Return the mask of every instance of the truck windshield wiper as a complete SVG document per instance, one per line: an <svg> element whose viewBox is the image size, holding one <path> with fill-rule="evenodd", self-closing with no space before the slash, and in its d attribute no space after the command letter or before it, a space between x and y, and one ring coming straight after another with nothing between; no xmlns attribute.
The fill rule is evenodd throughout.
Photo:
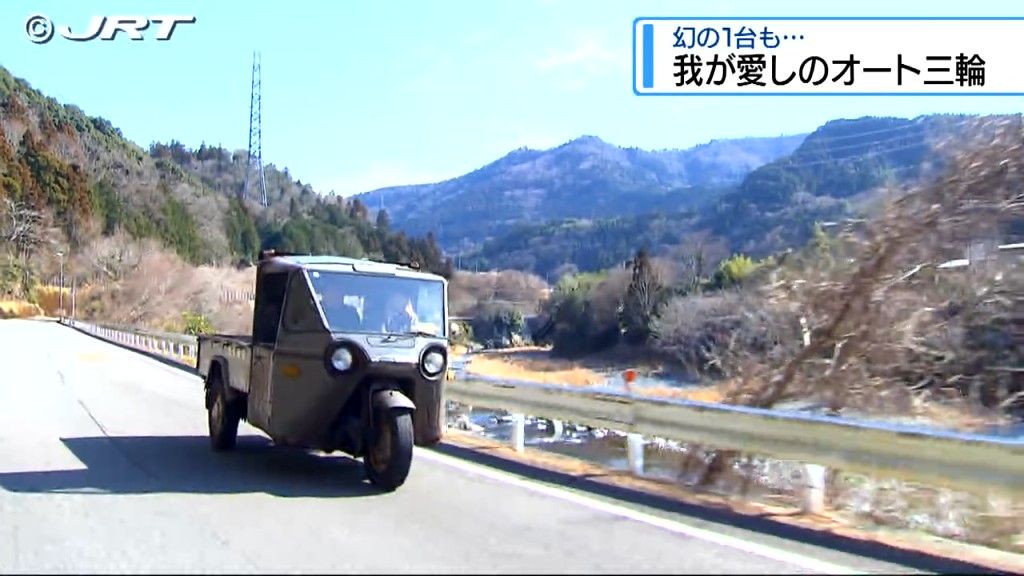
<svg viewBox="0 0 1024 576"><path fill-rule="evenodd" d="M435 334L430 332L413 330L415 331L409 331L397 333L387 333L383 341L384 342L392 342L400 338L405 339L405 338L424 337L439 337Z"/></svg>

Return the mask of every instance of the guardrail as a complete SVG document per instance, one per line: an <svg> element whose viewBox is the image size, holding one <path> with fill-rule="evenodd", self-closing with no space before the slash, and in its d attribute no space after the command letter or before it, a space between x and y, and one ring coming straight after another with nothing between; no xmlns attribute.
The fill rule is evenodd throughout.
<svg viewBox="0 0 1024 576"><path fill-rule="evenodd" d="M188 335L125 327L113 325L100 325L62 317L61 323L109 341L118 343L135 349L157 353L163 356L186 363L193 367L198 351L198 346L196 337Z"/></svg>
<svg viewBox="0 0 1024 576"><path fill-rule="evenodd" d="M222 302L250 302L255 300L255 293L251 291L222 289L220 298Z"/></svg>
<svg viewBox="0 0 1024 576"><path fill-rule="evenodd" d="M447 398L471 406L508 410L513 413L513 447L523 450L524 414L627 432L629 462L632 472L643 472L643 436L655 436L807 463L808 485L805 496L805 509L816 511L823 507L825 466L983 493L995 491L1024 496L1024 440L930 429L905 425L858 421L777 410L760 409L683 400L646 397L611 389L585 388L473 378L447 381ZM195 358L195 337L64 320L66 324L102 338L183 361Z"/></svg>

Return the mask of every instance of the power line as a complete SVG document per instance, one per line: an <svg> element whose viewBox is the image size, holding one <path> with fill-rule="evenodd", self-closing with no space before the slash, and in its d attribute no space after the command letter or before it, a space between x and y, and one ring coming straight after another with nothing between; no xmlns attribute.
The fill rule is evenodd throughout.
<svg viewBox="0 0 1024 576"><path fill-rule="evenodd" d="M832 158L796 163L782 164L779 166L786 169L806 167L825 164L837 164L843 162L879 156L893 152L903 151L920 148L931 148L930 144L925 142L919 142L919 143L882 148L870 149L861 154L850 155L839 158ZM871 143L872 147L877 143Z"/></svg>
<svg viewBox="0 0 1024 576"><path fill-rule="evenodd" d="M850 134L846 134L835 136L815 135L815 133L810 134L804 141L811 140L815 142L827 143L858 138L871 135L897 133L917 129L921 129L925 128L925 119L917 119L902 125ZM959 120L944 124L943 128L953 128L967 125L978 120L975 118Z"/></svg>
<svg viewBox="0 0 1024 576"><path fill-rule="evenodd" d="M879 143L898 140L902 133L917 129L926 132L925 119L916 119L909 124L888 128L837 136L816 136L805 139L805 143L809 140L816 144L829 144L834 142L855 139L870 135L889 134L895 134L896 138L883 138L873 142L848 144L838 147L830 147L829 150L837 150L855 148L864 144ZM940 132L947 131L975 124L984 119L984 117L972 117L965 119L947 122L935 127ZM1021 115L1017 114L1019 120Z"/></svg>
<svg viewBox="0 0 1024 576"><path fill-rule="evenodd" d="M799 162L786 162L784 158L775 162L782 168L797 168L832 163L837 163L864 158L879 156L891 152L895 152L920 148L932 148L932 143L925 141L910 143L899 144L895 146L886 146L906 141L904 136L894 136L896 137L883 138L872 141L827 148L824 152L828 153L830 156L837 152L862 149L863 153L850 154L839 157L835 157Z"/></svg>
<svg viewBox="0 0 1024 576"><path fill-rule="evenodd" d="M896 135L872 140L865 142L859 142L851 144L846 144L838 146L829 146L823 151L830 153L847 150L851 150L866 147L884 145L897 142L904 141L911 135L897 133Z"/></svg>

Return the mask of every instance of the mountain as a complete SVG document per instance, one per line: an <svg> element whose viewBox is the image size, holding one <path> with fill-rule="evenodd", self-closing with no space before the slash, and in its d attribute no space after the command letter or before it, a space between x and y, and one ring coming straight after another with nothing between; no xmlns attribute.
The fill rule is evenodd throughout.
<svg viewBox="0 0 1024 576"><path fill-rule="evenodd" d="M911 119L888 117L867 117L830 121L813 132L792 154L769 163L750 173L737 188L719 197L713 206L703 211L697 226L725 239L733 251L761 255L802 244L809 239L815 222L862 215L881 199L885 190L894 189L934 177L946 167L940 145L946 141L964 142L977 116L939 114L921 116Z"/></svg>
<svg viewBox="0 0 1024 576"><path fill-rule="evenodd" d="M468 174L439 183L385 188L357 195L364 204L373 208L383 205L394 226L414 235L434 231L440 244L451 251L465 252L524 223L570 218L596 219L699 206L711 201L757 167L794 151L805 135L719 140L688 149L651 151L614 146L594 136L584 136L548 150L517 149L502 158Z"/></svg>
<svg viewBox="0 0 1024 576"><path fill-rule="evenodd" d="M734 187L722 189L709 201L694 206L681 203L655 210L606 218L567 218L524 223L486 240L480 247L459 258L462 268L491 269L516 268L553 279L566 267L587 271L599 270L626 261L640 247L646 247L654 254L663 256L696 237L716 245L720 256L741 252L759 257L804 244L811 236L815 223L859 215L872 208L887 186L902 186L938 174L944 166L937 148L944 139L963 140L970 116L930 115L912 119L869 117L829 121L806 137L795 150L751 171Z"/></svg>
<svg viewBox="0 0 1024 576"><path fill-rule="evenodd" d="M121 234L136 239L153 238L192 264L221 264L253 260L260 248L418 261L427 269L450 274L451 268L431 236L416 238L371 223L369 211L359 201L317 194L311 187L272 165L265 167L269 206L264 207L250 199L240 199L247 162L247 153L203 145L192 151L177 142L152 144L148 151L129 141L107 119L89 116L77 106L60 104L0 66L0 208L4 229L0 244L0 255L8 255L0 273L0 292L16 292L15 280L46 243L67 246L72 254L81 253L101 239ZM29 279L23 275L22 292Z"/></svg>

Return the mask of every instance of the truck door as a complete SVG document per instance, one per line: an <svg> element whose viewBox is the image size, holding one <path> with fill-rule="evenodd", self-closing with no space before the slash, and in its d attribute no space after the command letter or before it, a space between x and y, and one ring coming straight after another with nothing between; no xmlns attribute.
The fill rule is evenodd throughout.
<svg viewBox="0 0 1024 576"><path fill-rule="evenodd" d="M248 418L254 425L268 432L272 407L272 374L275 348L288 278L288 272L261 273L257 282L253 324L253 338L250 373L250 387L248 403Z"/></svg>

